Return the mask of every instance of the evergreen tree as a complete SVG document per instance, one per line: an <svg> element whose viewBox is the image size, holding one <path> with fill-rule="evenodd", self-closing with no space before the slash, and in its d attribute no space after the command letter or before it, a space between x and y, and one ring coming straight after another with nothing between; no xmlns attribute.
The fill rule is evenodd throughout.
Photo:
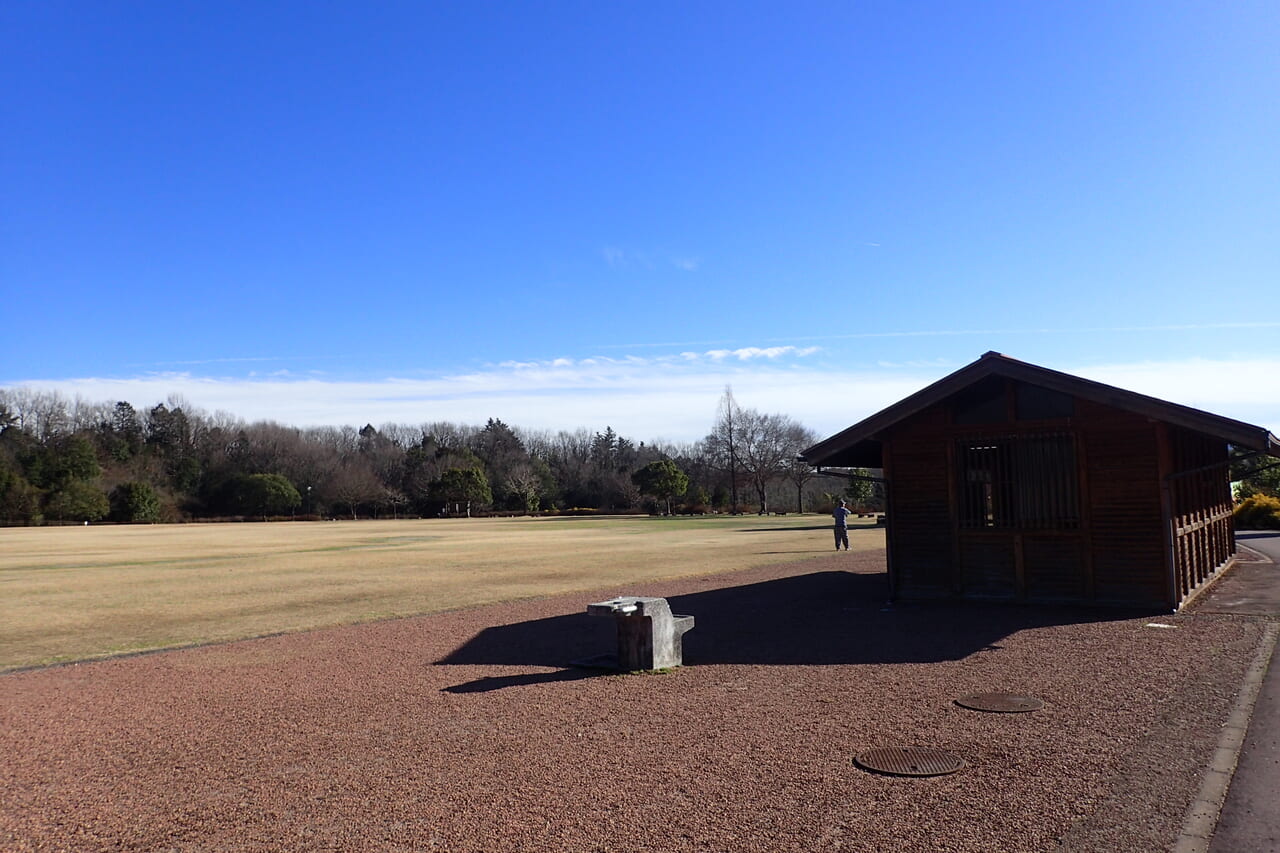
<svg viewBox="0 0 1280 853"><path fill-rule="evenodd" d="M161 520L161 503L153 488L146 482L125 482L114 488L109 496L110 516L111 520L126 523L153 523Z"/></svg>
<svg viewBox="0 0 1280 853"><path fill-rule="evenodd" d="M671 516L671 497L685 494L689 484L689 477L671 460L657 460L648 464L632 474L632 480L642 493L664 500L666 507L666 515Z"/></svg>

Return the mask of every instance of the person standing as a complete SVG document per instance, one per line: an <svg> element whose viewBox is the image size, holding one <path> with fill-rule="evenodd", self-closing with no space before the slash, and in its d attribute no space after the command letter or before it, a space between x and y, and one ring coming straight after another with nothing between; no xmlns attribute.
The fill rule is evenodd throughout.
<svg viewBox="0 0 1280 853"><path fill-rule="evenodd" d="M838 506L833 510L835 544L836 550L840 550L841 546L847 551L849 547L847 525L847 519L851 512L846 505L846 501L841 499Z"/></svg>

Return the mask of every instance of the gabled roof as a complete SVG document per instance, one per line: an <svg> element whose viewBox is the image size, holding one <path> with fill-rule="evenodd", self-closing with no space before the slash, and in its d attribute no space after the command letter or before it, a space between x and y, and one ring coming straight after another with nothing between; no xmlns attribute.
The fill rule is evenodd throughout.
<svg viewBox="0 0 1280 853"><path fill-rule="evenodd" d="M1042 387L1148 417L1222 439L1233 445L1280 456L1280 440L1266 429L1199 410L1019 361L995 352L988 352L974 362L887 408L803 451L800 457L813 466L842 467L882 467L880 436L884 430L988 377L1000 376Z"/></svg>

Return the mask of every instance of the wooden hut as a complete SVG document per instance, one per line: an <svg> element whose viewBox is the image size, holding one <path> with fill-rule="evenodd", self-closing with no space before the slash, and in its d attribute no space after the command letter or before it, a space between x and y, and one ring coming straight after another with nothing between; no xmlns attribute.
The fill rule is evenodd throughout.
<svg viewBox="0 0 1280 853"><path fill-rule="evenodd" d="M894 598L962 598L1119 604L1179 608L1233 562L1235 550L1227 456L1231 446L1280 455L1280 440L1263 428L1022 362L991 351L972 364L804 451L801 458L819 468L883 468L886 484L889 581Z"/></svg>

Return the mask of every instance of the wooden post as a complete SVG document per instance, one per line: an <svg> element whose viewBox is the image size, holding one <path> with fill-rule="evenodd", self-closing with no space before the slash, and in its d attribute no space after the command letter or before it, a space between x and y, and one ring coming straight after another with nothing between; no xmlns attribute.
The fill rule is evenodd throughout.
<svg viewBox="0 0 1280 853"><path fill-rule="evenodd" d="M884 481L884 501L886 512L885 538L886 542L886 567L890 601L896 601L898 597L898 583L894 567L894 521L896 513L893 490L891 485L892 479L890 472L892 455L891 441L885 440L882 444L881 456L882 474Z"/></svg>
<svg viewBox="0 0 1280 853"><path fill-rule="evenodd" d="M961 539L959 491L962 486L958 480L958 465L955 438L950 438L947 442L947 462L948 502L951 532L951 564L949 574L951 592L953 596L961 596L963 589L963 571L961 559Z"/></svg>
<svg viewBox="0 0 1280 853"><path fill-rule="evenodd" d="M1157 474L1159 483L1163 544L1163 560L1165 565L1166 585L1166 602L1172 611L1177 609L1185 591L1179 589L1178 566L1176 555L1176 520L1173 515L1173 505L1170 476L1173 467L1172 448L1167 423L1156 421L1155 426L1157 445Z"/></svg>
<svg viewBox="0 0 1280 853"><path fill-rule="evenodd" d="M1085 438L1078 428L1074 430L1076 461L1078 477L1078 503L1080 533L1082 542L1084 598L1091 601L1096 598L1096 590L1094 574L1094 546L1091 527L1093 502L1090 492L1090 480Z"/></svg>

